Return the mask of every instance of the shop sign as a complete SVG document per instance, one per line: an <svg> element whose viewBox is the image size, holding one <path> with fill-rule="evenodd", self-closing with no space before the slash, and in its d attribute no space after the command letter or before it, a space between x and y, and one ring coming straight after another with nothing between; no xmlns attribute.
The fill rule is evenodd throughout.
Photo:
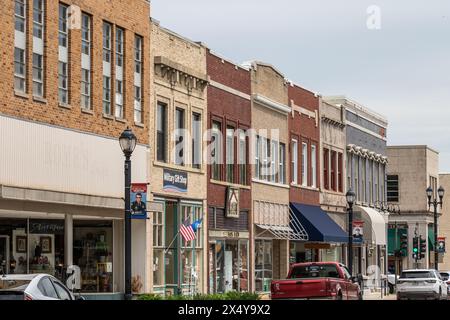
<svg viewBox="0 0 450 320"><path fill-rule="evenodd" d="M34 234L64 234L64 225L61 221L61 223L55 222L31 222L30 220L29 229L29 233Z"/></svg>
<svg viewBox="0 0 450 320"><path fill-rule="evenodd" d="M132 219L147 219L147 209L146 205L147 199L147 183L132 183L131 188L131 215Z"/></svg>
<svg viewBox="0 0 450 320"><path fill-rule="evenodd" d="M188 179L187 174L186 172L177 171L168 169L164 169L163 176L163 190L168 191L180 192L184 193L187 192Z"/></svg>
<svg viewBox="0 0 450 320"><path fill-rule="evenodd" d="M358 244L363 242L363 231L364 221L353 221L353 233L352 231L353 237L353 242Z"/></svg>
<svg viewBox="0 0 450 320"><path fill-rule="evenodd" d="M229 187L228 186L227 191L226 213L225 216L228 218L239 218L239 188Z"/></svg>
<svg viewBox="0 0 450 320"><path fill-rule="evenodd" d="M440 253L445 253L446 251L445 245L446 237L438 237L438 244L437 251Z"/></svg>
<svg viewBox="0 0 450 320"><path fill-rule="evenodd" d="M236 239L239 238L244 239L249 238L249 234L248 232L228 231L209 231L209 237L212 238L232 238Z"/></svg>

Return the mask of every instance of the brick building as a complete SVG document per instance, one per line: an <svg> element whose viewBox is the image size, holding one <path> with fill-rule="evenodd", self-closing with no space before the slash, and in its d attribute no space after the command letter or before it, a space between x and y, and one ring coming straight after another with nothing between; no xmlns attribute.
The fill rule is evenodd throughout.
<svg viewBox="0 0 450 320"><path fill-rule="evenodd" d="M149 258L153 263L153 290L157 293L171 295L180 293L187 294L206 292L207 280L207 238L206 227L208 223L206 212L207 166L202 155L207 146L203 138L207 122L207 103L206 48L200 43L196 43L160 26L158 21L153 20L151 26L151 69L152 85L150 115L150 145L155 147L150 152L149 168L151 193L150 198L153 214L153 235L152 239L153 251ZM192 223L203 219L194 241L186 243L178 232L182 224Z"/></svg>
<svg viewBox="0 0 450 320"><path fill-rule="evenodd" d="M246 69L231 62L208 50L207 57L207 69L210 82L208 89L208 128L211 132L214 142L211 152L211 163L208 167L208 218L209 262L209 292L249 291L249 253L251 201L251 167L248 160L250 140L247 133L251 126L251 101L250 72Z"/></svg>
<svg viewBox="0 0 450 320"><path fill-rule="evenodd" d="M150 2L142 0L68 0L63 2L53 1L9 0L3 1L0 13L0 64L2 68L0 83L0 131L2 150L0 160L3 168L0 172L0 247L11 273L47 272L63 279L65 267L75 264L81 268L80 290L87 295L119 297L124 288L123 269L123 156L117 139L125 128L130 127L138 137L138 144L133 154L133 181L147 182L148 118L146 114L149 101L148 65L150 37ZM149 290L148 263L134 253L133 264L133 276L141 281L142 290ZM146 243L146 232L137 232L136 228L146 230L146 222L133 221L133 243Z"/></svg>
<svg viewBox="0 0 450 320"><path fill-rule="evenodd" d="M308 241L290 241L290 262L321 261L323 256L326 261L327 252L334 249L335 244L348 241L344 231L320 207L320 190L329 187L328 180L321 186L320 164L321 146L320 126L321 122L319 116L321 97L293 83L290 83L288 93L292 112L289 119L291 179L290 180L290 208L308 234ZM332 175L331 187L337 190L337 179ZM331 166L334 170L337 174L336 166ZM338 158L333 158L336 165Z"/></svg>

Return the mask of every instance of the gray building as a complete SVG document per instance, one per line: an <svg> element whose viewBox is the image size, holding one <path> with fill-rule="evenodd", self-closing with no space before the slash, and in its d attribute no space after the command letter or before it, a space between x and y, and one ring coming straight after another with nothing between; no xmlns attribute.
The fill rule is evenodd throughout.
<svg viewBox="0 0 450 320"><path fill-rule="evenodd" d="M386 165L388 161L386 150L387 140L386 132L388 123L386 118L370 110L362 105L343 96L325 97L325 101L333 105L343 107L345 111L346 139L346 190L352 189L356 194L356 202L354 206L354 220L357 224L362 222L363 238L355 242L353 256L353 269L355 274L363 274L365 281L366 287L372 289L379 286L379 282L373 281L375 275L377 280L387 273L387 230L388 216L378 209L384 206L386 199Z"/></svg>

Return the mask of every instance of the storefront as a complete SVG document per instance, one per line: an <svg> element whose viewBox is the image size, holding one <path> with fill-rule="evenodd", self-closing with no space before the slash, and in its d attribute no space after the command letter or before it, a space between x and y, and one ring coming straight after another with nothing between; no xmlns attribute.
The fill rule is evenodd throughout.
<svg viewBox="0 0 450 320"><path fill-rule="evenodd" d="M204 270L203 265L203 254L204 233L203 222L196 232L196 238L192 241L186 242L179 232L182 223L188 225L201 219L205 220L203 206L202 202L188 201L179 199L159 198L155 198L155 203L162 204L163 211L153 213L153 278L154 292L166 295L174 295L179 294L190 295L202 292Z"/></svg>
<svg viewBox="0 0 450 320"><path fill-rule="evenodd" d="M290 207L293 213L293 216L297 218L299 222L304 228L308 236L308 242L291 242L290 249L290 263L304 262L325 261L331 261L342 262L344 252L342 244L348 243L348 235L336 222L331 219L329 215L318 206L308 205L295 203L291 203Z"/></svg>

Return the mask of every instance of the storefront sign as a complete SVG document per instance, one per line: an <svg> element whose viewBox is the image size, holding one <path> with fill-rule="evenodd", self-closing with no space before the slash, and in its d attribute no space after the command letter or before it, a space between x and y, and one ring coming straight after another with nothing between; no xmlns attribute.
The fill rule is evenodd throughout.
<svg viewBox="0 0 450 320"><path fill-rule="evenodd" d="M444 237L438 237L438 244L437 251L440 253L445 253L446 251L445 244L446 238Z"/></svg>
<svg viewBox="0 0 450 320"><path fill-rule="evenodd" d="M362 243L363 241L363 231L364 221L354 221L353 224L353 242L356 243Z"/></svg>
<svg viewBox="0 0 450 320"><path fill-rule="evenodd" d="M64 226L63 222L44 222L46 221L38 222L30 221L29 228L29 233L34 234L64 234Z"/></svg>
<svg viewBox="0 0 450 320"><path fill-rule="evenodd" d="M132 219L147 219L147 209L146 205L147 197L147 183L133 183L131 186L131 215Z"/></svg>
<svg viewBox="0 0 450 320"><path fill-rule="evenodd" d="M164 169L163 176L163 190L167 191L182 192L184 193L187 192L188 179L187 174L186 172L177 171L168 169Z"/></svg>
<svg viewBox="0 0 450 320"><path fill-rule="evenodd" d="M236 238L248 239L249 237L249 232L245 232L239 231L241 232L235 231L209 231L209 237L212 238L231 238L238 239Z"/></svg>
<svg viewBox="0 0 450 320"><path fill-rule="evenodd" d="M228 218L239 218L239 189L237 188L229 187L228 186L227 191L226 213L225 216Z"/></svg>

